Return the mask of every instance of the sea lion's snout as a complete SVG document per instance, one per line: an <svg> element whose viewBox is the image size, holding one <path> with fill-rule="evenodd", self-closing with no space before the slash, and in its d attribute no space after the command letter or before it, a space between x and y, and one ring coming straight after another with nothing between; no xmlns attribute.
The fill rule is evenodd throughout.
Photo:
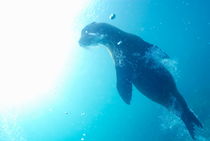
<svg viewBox="0 0 210 141"><path fill-rule="evenodd" d="M81 47L85 47L93 45L96 43L92 37L88 36L81 36L81 38L79 40L79 44Z"/></svg>
<svg viewBox="0 0 210 141"><path fill-rule="evenodd" d="M81 36L79 40L79 44L81 47L85 47L90 45L91 43L90 44L91 40L91 39L86 32L82 31L81 34Z"/></svg>
<svg viewBox="0 0 210 141"><path fill-rule="evenodd" d="M85 47L99 44L101 42L102 38L102 36L96 33L92 32L84 31L86 32L82 32L81 35L81 37L79 41L79 44L81 47Z"/></svg>
<svg viewBox="0 0 210 141"><path fill-rule="evenodd" d="M87 45L81 37L79 40L80 41L78 41L80 46L82 47L86 47Z"/></svg>

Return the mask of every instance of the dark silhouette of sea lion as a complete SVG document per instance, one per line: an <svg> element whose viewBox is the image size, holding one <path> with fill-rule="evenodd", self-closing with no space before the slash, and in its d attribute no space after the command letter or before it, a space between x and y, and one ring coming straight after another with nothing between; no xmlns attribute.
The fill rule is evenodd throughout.
<svg viewBox="0 0 210 141"><path fill-rule="evenodd" d="M84 27L81 33L81 37L79 41L80 46L86 47L88 46L100 44L105 45L111 53L114 60L115 64L117 79L117 88L119 93L121 97L125 103L130 104L131 99L132 95L132 84L143 94L150 99L157 103L162 105L174 113L181 118L189 132L192 138L195 139L195 126L202 128L203 126L187 105L183 97L182 97L177 89L174 79L170 73L160 61L158 61L156 57L152 55L153 50L158 51L159 57L163 59L165 58L169 58L169 56L156 46L148 43L139 37L135 35L125 32L111 25L104 23L98 23L94 22Z"/></svg>

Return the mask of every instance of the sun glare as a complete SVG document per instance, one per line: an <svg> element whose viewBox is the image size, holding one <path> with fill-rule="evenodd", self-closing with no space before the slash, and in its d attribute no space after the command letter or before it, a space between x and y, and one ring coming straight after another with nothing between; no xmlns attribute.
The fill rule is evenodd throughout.
<svg viewBox="0 0 210 141"><path fill-rule="evenodd" d="M74 29L70 28L73 23L75 18L86 5L88 4L89 0L78 0L74 1L64 0L39 0L33 1L23 0L15 1L17 0L0 1L0 16L1 20L0 27L0 97L0 112L9 108L18 108L22 109L27 108L35 104L40 104L41 101L50 97L56 88L56 85L59 81L63 73L66 64L70 64L73 60L74 50L72 44L74 44Z"/></svg>

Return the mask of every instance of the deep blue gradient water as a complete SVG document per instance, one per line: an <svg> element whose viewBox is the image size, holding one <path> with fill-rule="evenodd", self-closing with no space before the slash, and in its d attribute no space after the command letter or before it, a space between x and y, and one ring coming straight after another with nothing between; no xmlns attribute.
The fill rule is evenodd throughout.
<svg viewBox="0 0 210 141"><path fill-rule="evenodd" d="M169 55L173 60L168 65L176 81L178 88L188 104L204 125L204 131L198 131L199 141L210 141L210 38L210 1L206 0L172 0L92 0L89 4L76 19L74 25L74 30L76 38L73 42L75 50L73 65L67 67L62 76L63 80L59 85L54 99L40 106L34 110L10 117L11 123L6 119L2 118L1 125L7 126L1 134L0 141L105 141L190 141L192 140L183 124L178 118L161 106L151 101L134 88L131 105L127 105L123 102L118 94L116 87L116 79L113 61L106 49L102 46L93 47L86 49L79 47L78 42L81 30L85 26L93 21L109 23L127 32L135 34L139 36L148 42L157 45ZM116 14L116 18L112 20L108 18L112 13Z"/></svg>

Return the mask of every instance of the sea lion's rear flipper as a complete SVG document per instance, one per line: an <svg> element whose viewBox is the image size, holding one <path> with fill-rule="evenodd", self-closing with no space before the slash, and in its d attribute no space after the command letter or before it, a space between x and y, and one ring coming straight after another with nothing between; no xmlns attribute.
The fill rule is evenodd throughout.
<svg viewBox="0 0 210 141"><path fill-rule="evenodd" d="M202 124L200 122L197 118L193 113L194 112L192 112L188 109L187 111L182 114L181 118L185 124L187 129L188 129L189 132L192 138L195 140L195 126L200 127L198 128L203 128Z"/></svg>
<svg viewBox="0 0 210 141"><path fill-rule="evenodd" d="M124 67L116 66L117 83L117 88L119 93L121 97L125 103L130 104L130 103L132 96L132 81L131 83L132 74L131 69L125 66Z"/></svg>

